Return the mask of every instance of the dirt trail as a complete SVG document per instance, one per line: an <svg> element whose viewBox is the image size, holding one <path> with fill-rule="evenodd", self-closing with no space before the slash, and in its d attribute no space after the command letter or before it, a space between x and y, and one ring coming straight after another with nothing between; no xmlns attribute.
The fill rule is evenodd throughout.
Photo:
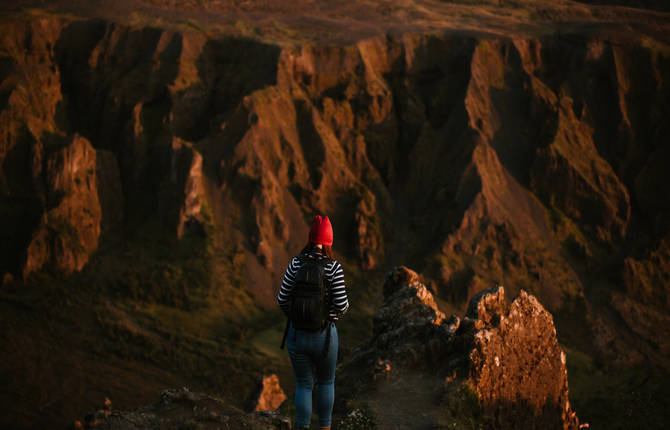
<svg viewBox="0 0 670 430"><path fill-rule="evenodd" d="M401 377L381 381L376 392L363 399L372 409L376 415L381 428L392 429L404 429L427 430L435 428L435 423L439 422L440 408L436 406L430 407L437 404L438 382L439 378L435 378L418 372L414 373L404 370Z"/></svg>

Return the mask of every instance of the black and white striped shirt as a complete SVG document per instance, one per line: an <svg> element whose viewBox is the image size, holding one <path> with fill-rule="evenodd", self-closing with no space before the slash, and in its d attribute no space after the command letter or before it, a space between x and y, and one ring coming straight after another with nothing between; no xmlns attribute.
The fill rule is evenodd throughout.
<svg viewBox="0 0 670 430"><path fill-rule="evenodd" d="M330 292L332 297L330 311L330 318L336 321L338 316L343 314L348 310L349 305L345 287L343 269L339 262L333 259L325 265L325 278L331 289ZM280 290L277 299L278 305L286 314L289 310L291 293L295 285L295 276L303 264L298 257L294 257L291 261L286 270ZM319 253L311 253L310 255L320 259L327 258Z"/></svg>

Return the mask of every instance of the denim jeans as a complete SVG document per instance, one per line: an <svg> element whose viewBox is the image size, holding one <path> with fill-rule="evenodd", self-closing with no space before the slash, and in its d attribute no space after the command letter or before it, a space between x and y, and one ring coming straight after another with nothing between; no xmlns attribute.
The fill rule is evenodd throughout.
<svg viewBox="0 0 670 430"><path fill-rule="evenodd" d="M338 338L336 326L332 322L320 332L311 332L296 330L291 326L287 336L287 347L293 367L296 380L295 406L296 410L296 427L310 427L312 408L312 392L316 376L317 390L317 403L316 408L320 426L330 426L331 422L334 399L334 390L335 370L338 351ZM327 331L330 330L330 341L326 357L323 353Z"/></svg>

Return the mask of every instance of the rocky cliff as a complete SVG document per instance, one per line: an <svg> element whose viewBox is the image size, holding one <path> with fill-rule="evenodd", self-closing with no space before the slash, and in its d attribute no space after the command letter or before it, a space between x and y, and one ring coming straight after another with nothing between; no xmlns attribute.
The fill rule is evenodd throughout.
<svg viewBox="0 0 670 430"><path fill-rule="evenodd" d="M192 282L191 271L136 260L137 268L116 270L108 261L142 254L110 245L150 236L175 238L166 253L191 256L194 242L206 251L206 274L198 285L224 284L258 306L270 309L287 260L303 246L312 214L329 213L335 227L335 250L347 268L361 267L364 272L405 263L419 270L436 298L464 308L469 298L499 282L515 297L524 289L555 315L562 341L619 366L648 364L669 368L670 200L664 177L670 107L670 55L667 14L561 2L409 2L406 9L385 1L357 5L316 2L277 3L269 16L261 12L266 2L205 2L209 17L198 15L195 3L145 2L131 13L133 2L119 2L118 14L104 13L106 1L91 2L77 10L13 8L0 25L0 274L7 289L46 272L65 277L87 268L114 292L188 308L185 291ZM217 306L245 307L227 294L212 293ZM379 27L370 27L370 17L380 18ZM217 28L212 21L233 23ZM236 328L242 339L246 328Z"/></svg>
<svg viewBox="0 0 670 430"><path fill-rule="evenodd" d="M666 336L654 336L645 326L666 327L667 289L668 196L664 195L663 162L667 157L668 71L670 67L667 44L648 35L571 33L537 37L498 37L450 32L434 35L406 34L370 38L350 45L278 46L243 38L212 39L200 33L129 27L105 21L25 18L3 24L2 75L2 268L8 280L48 267L68 273L81 269L97 246L101 232L155 219L179 237L187 226L202 230L203 210L224 240L242 245L249 286L260 304L272 305L275 286L289 256L303 243L310 214L317 211L331 214L337 229L336 249L368 268L405 258L427 275L439 296L459 303L494 281L531 290L550 310L586 305L591 328L619 325L637 345L631 353L616 337L595 335L596 347L629 362L667 357ZM596 309L601 305L620 314L612 319ZM642 314L644 324L632 324L632 314Z"/></svg>
<svg viewBox="0 0 670 430"><path fill-rule="evenodd" d="M349 413L358 410L382 428L459 428L470 425L499 429L538 428L580 429L578 418L569 403L566 358L558 343L552 317L533 296L522 290L517 298L509 304L502 286L482 291L471 299L466 316L461 320L455 316L447 318L439 311L431 294L416 273L401 266L390 274L384 286L384 303L374 316L374 334L370 340L357 348L340 367L338 382L341 394L341 408ZM343 428L354 418L344 418Z"/></svg>
<svg viewBox="0 0 670 430"><path fill-rule="evenodd" d="M506 299L503 287L485 290L473 297L463 320L453 315L448 320L438 308L432 295L413 270L401 266L389 274L384 285L384 302L374 315L374 332L372 338L358 347L338 368L336 417L339 429L408 429L443 428L528 429L583 429L569 402L566 357L558 344L552 317L535 298L524 291L510 304ZM247 415L218 399L186 389L163 391L160 402L129 412L112 412L111 403L76 426L94 429L118 429L182 428L190 423L205 428L217 428L222 425L238 428L290 429L290 421L277 411L286 398L275 374L263 379L261 394L254 396L253 414Z"/></svg>

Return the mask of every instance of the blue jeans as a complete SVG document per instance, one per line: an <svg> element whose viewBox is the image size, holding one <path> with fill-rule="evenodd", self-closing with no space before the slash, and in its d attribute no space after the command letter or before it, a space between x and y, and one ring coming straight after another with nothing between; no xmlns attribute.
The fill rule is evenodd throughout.
<svg viewBox="0 0 670 430"><path fill-rule="evenodd" d="M309 427L311 422L312 404L312 392L316 375L317 387L317 410L320 426L330 426L334 401L334 390L335 370L338 351L338 336L335 324L331 322L326 328L319 332L311 332L296 330L291 326L287 336L287 347L293 367L296 380L295 404L296 410L296 427ZM330 341L326 357L323 353L327 331L330 330Z"/></svg>

